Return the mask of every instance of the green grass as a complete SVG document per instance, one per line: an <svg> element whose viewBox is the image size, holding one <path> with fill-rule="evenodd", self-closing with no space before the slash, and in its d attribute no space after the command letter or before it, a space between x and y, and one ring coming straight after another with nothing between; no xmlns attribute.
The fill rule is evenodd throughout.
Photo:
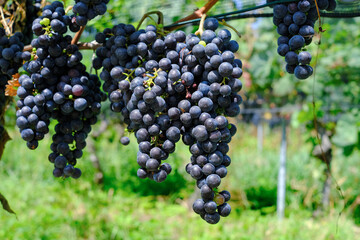
<svg viewBox="0 0 360 240"><path fill-rule="evenodd" d="M189 155L186 146L179 145L176 152L168 160L176 170L161 185L136 178L136 145L134 140L128 147L121 147L116 129L107 130L96 142L97 154L100 159L105 175L104 185L100 186L93 183L94 170L90 162L88 153L77 163L83 171L83 176L78 180L68 179L64 180L54 179L51 174L52 167L47 158L50 139L45 139L36 151L28 150L16 131L10 132L13 140L7 143L4 156L0 164L0 191L6 196L17 216L0 211L0 239L32 240L41 239L143 239L247 239L251 240L264 239L270 240L311 239L321 240L326 239L356 239L360 231L353 221L357 219L347 207L340 217L337 217L344 203L333 185L331 200L331 210L318 220L311 217L313 211L320 200L324 167L317 161L308 157L308 147L304 144L299 132L292 130L289 139L287 171L287 203L285 220L278 222L276 215L276 186L280 136L278 131L266 132L263 153L257 153L254 129L240 128L236 137L231 145L232 164L229 169L229 174L220 185L232 192L232 214L215 226L207 224L191 210L192 202L200 195L195 189L195 184L184 171ZM337 152L334 161L334 174L344 192L346 204L350 205L359 193L358 155L345 159Z"/></svg>

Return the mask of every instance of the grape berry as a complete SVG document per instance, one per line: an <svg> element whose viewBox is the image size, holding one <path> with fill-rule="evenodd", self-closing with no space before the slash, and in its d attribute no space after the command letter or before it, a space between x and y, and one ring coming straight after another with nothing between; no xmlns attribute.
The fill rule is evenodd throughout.
<svg viewBox="0 0 360 240"><path fill-rule="evenodd" d="M89 20L90 20L96 17L96 16L105 14L107 10L107 6L105 5L110 1L108 0L75 0L75 4L72 9L75 15L76 23L81 26L85 26Z"/></svg>

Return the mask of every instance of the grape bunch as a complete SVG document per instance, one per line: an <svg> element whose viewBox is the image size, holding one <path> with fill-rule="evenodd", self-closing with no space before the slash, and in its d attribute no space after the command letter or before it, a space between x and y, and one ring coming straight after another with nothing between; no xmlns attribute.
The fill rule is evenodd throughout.
<svg viewBox="0 0 360 240"><path fill-rule="evenodd" d="M22 55L22 51L25 45L21 42L23 39L23 35L21 32L17 32L11 37L6 36L4 28L0 28L0 99L0 109L4 109L5 105L5 87L7 83L12 77L12 76L18 72L18 70L22 65L23 60Z"/></svg>
<svg viewBox="0 0 360 240"><path fill-rule="evenodd" d="M273 10L273 22L277 27L277 31L280 36L278 39L278 47L277 51L279 55L285 57L286 65L286 71L291 74L294 74L297 79L305 79L312 75L313 70L310 64L312 57L310 53L304 50L305 46L310 44L315 33L314 28L315 23L318 18L318 14L315 2L315 0L301 0L288 3L274 5ZM318 6L320 10L334 11L336 7L336 0L317 0Z"/></svg>
<svg viewBox="0 0 360 240"><path fill-rule="evenodd" d="M40 37L40 39L45 38L45 35L41 37L40 36L45 33L51 37L52 33L53 32L61 35L66 33L68 29L72 32L76 32L80 30L80 25L75 22L73 17L71 17L65 14L64 4L58 1L54 1L49 5L44 6L41 16L35 19L32 23L32 30L34 34ZM42 23L39 22L42 21Z"/></svg>
<svg viewBox="0 0 360 240"><path fill-rule="evenodd" d="M234 53L238 50L239 46L235 40L231 40L231 33L226 29L222 29L215 33L219 24L215 18L208 18L204 24L205 30L200 37L194 34L187 35L182 31L177 31L164 36L161 30L152 25L138 31L131 25L119 24L96 35L95 40L104 45L96 50L97 57L93 60L93 67L97 69L103 68L100 77L104 80L103 89L108 92L112 111L121 113L128 131L134 133L138 143L139 149L137 156L137 162L140 167L137 173L138 177L151 179L157 182L163 182L171 171L171 165L165 162L169 155L175 151L176 143L181 139L189 148L192 155L191 162L186 167L186 171L197 181L197 185L201 191L201 199L196 200L193 206L194 211L209 223L215 224L220 221L220 216L226 217L230 214L231 208L227 202L230 198L230 193L226 191L217 192L222 178L226 176L231 160L227 154L231 138L236 132L236 127L228 122L226 116L233 117L237 116L240 111L239 104L243 101L238 92L242 87L242 82L238 79L242 74L242 64L240 60L235 58ZM126 146L129 142L129 138L123 136L120 141Z"/></svg>
<svg viewBox="0 0 360 240"><path fill-rule="evenodd" d="M81 174L80 169L74 167L78 158L82 157L82 150L86 145L86 138L91 130L91 125L95 124L101 107L101 102L105 96L100 90L101 84L97 76L86 73L86 68L81 62L82 56L77 46L71 44L72 39L71 35L64 35L70 27L74 25L66 15L62 3L56 1L44 8L42 15L33 22L32 29L37 37L30 42L33 48L32 52L23 52L23 57L26 61L23 67L27 74L20 75L19 82L20 86L17 90L17 94L20 99L16 102L18 107L16 123L20 130L21 136L27 142L27 146L31 149L37 149L39 141L43 139L45 134L49 132L49 126L51 118L55 119L58 123L55 127L55 133L52 138L53 142L50 147L52 151L49 156L49 160L55 167L53 174L56 178L60 176L78 178Z"/></svg>
<svg viewBox="0 0 360 240"><path fill-rule="evenodd" d="M93 64L94 68L99 69L103 67L100 77L105 81L103 88L109 95L112 111L117 112L121 112L130 132L134 132L139 144L139 152L137 158L140 167L137 174L140 178L144 178L148 177L158 182L163 182L171 171L171 166L166 163L161 164L161 161L167 159L169 154L175 150L175 143L180 140L180 130L179 121L176 126L166 113L167 103L163 96L170 93L166 89L174 87L168 82L166 68L168 71L171 67L171 61L167 59L158 62L159 55L165 50L165 42L157 38L156 27L152 26L148 26L146 30L136 31L132 25L119 24L111 29L105 29L103 33L98 33L95 38L98 42L103 43L103 47L96 49L97 58L94 59ZM154 56L147 60L148 55L148 47L153 48L150 53ZM125 136L121 141L126 145L130 140ZM178 100L173 98L175 93L171 93L173 104ZM144 41L139 41L140 35Z"/></svg>
<svg viewBox="0 0 360 240"><path fill-rule="evenodd" d="M22 51L25 45L21 42L23 39L23 35L21 32L17 32L11 37L6 36L4 28L0 28L0 118L3 118L7 104L8 104L8 100L5 95L5 87L8 82L14 74L18 73L18 70L22 65L23 60L22 55ZM0 124L0 128L3 128L2 124Z"/></svg>
<svg viewBox="0 0 360 240"><path fill-rule="evenodd" d="M90 20L96 17L96 16L105 14L107 10L107 8L106 4L109 3L109 0L75 0L75 5L74 5L72 10L76 17L76 23L81 26L85 26L89 20Z"/></svg>
<svg viewBox="0 0 360 240"><path fill-rule="evenodd" d="M24 34L24 38L22 42L26 45L31 43L31 41L33 38L33 33L31 28L32 24L33 21L37 18L39 13L41 13L41 0L26 0L26 18L24 26L22 32Z"/></svg>
<svg viewBox="0 0 360 240"><path fill-rule="evenodd" d="M24 45L22 42L23 38L23 34L21 32L17 32L11 37L6 36L4 28L0 28L0 66L1 74L9 78L10 79L14 74L18 72L18 70L22 65L23 60L22 56L22 52ZM0 85L3 86L7 83Z"/></svg>

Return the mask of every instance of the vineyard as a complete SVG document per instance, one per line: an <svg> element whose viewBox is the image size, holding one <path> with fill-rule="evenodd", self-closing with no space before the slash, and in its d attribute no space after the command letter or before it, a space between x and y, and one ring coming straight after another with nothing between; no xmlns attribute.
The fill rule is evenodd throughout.
<svg viewBox="0 0 360 240"><path fill-rule="evenodd" d="M360 193L357 187L360 143L359 124L360 28L360 2L335 0L231 1L132 1L87 0L65 1L26 0L1 2L0 51L1 104L0 149L0 199L3 209L0 219L4 226L0 233L1 239L294 239L355 239L359 232Z"/></svg>

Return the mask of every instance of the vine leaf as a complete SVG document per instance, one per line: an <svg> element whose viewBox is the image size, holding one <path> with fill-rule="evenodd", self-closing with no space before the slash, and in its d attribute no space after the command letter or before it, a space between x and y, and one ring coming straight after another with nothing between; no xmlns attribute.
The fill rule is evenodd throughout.
<svg viewBox="0 0 360 240"><path fill-rule="evenodd" d="M16 214L11 208L9 204L7 199L0 193L0 201L2 205L3 209L12 214L13 214L17 215Z"/></svg>
<svg viewBox="0 0 360 240"><path fill-rule="evenodd" d="M357 117L350 113L343 115L339 120L335 130L336 130L336 132L332 139L335 145L342 147L347 147L355 145L358 141L358 132L359 128L357 126Z"/></svg>

